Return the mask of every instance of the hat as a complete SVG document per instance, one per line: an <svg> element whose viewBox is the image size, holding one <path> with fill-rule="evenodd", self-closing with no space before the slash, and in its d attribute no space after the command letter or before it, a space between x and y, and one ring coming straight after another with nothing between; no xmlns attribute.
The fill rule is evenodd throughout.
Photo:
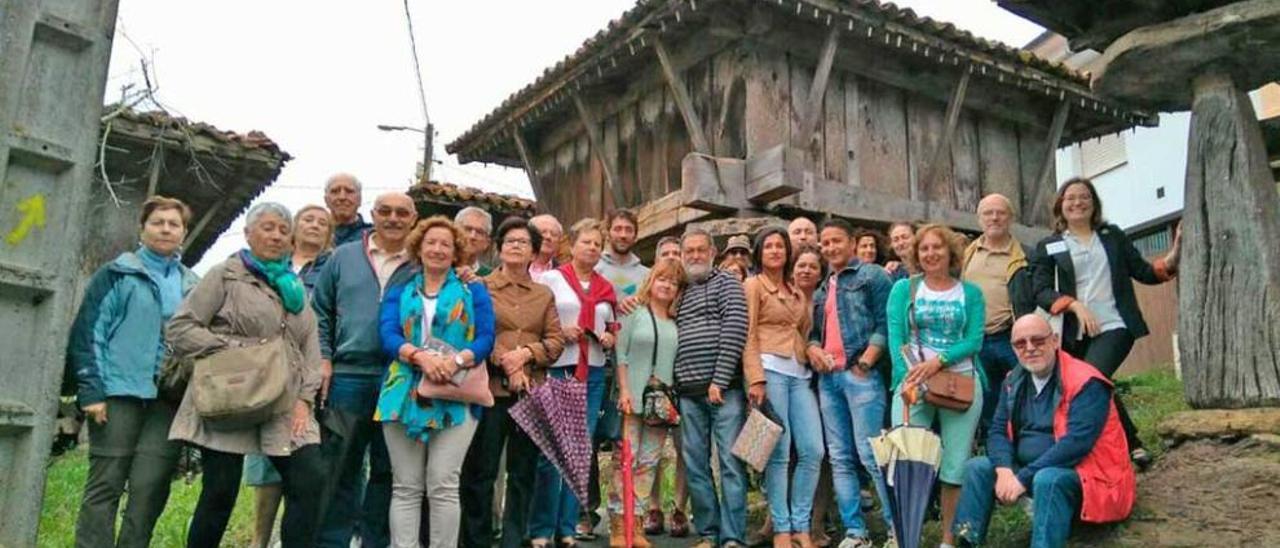
<svg viewBox="0 0 1280 548"><path fill-rule="evenodd" d="M738 234L730 237L723 253L727 254L730 250L739 249L746 251L749 255L751 251L751 245L749 237L744 234Z"/></svg>

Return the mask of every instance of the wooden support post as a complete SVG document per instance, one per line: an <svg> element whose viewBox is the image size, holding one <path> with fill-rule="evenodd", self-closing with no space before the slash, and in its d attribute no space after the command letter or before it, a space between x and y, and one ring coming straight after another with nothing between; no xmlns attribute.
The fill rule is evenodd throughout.
<svg viewBox="0 0 1280 548"><path fill-rule="evenodd" d="M920 180L920 188L925 189L931 188L946 163L945 159L951 154L950 147L955 133L966 96L971 72L965 69L950 98L946 112L944 130L935 150L930 158L923 176ZM949 190L953 206L956 202L956 191L954 183ZM926 198L925 203L926 219L930 213L932 201Z"/></svg>
<svg viewBox="0 0 1280 548"><path fill-rule="evenodd" d="M147 196L149 198L156 195L160 176L163 164L165 153L162 145L157 144L153 152L149 168L149 176Z"/></svg>
<svg viewBox="0 0 1280 548"><path fill-rule="evenodd" d="M535 196L535 209L540 213L546 213L546 195L541 183L539 176L530 156L527 145L520 133L517 126L512 128L511 135L524 169L529 180L531 188Z"/></svg>
<svg viewBox="0 0 1280 548"><path fill-rule="evenodd" d="M190 248L195 241L203 232L212 219L228 201L229 197L223 197L207 211L199 220L192 230L187 235L182 245L183 249Z"/></svg>
<svg viewBox="0 0 1280 548"><path fill-rule="evenodd" d="M1055 157L1068 117L1070 109L1070 101L1066 100L1060 102L1054 114L1045 143L1040 170L1035 180L1030 188L1024 188L1024 200L1023 211L1032 216L1026 222L1032 222L1036 219L1035 214L1046 215L1048 210L1048 201L1046 192L1051 193L1056 188Z"/></svg>
<svg viewBox="0 0 1280 548"><path fill-rule="evenodd" d="M660 39L653 37L653 43L665 78L672 92L674 100L687 129L694 151L710 155L712 151L705 133L700 119L694 107L683 80L676 70L668 52Z"/></svg>
<svg viewBox="0 0 1280 548"><path fill-rule="evenodd" d="M604 174L604 182L607 189L613 198L614 207L619 208L627 206L626 199L617 177L613 158L608 157L604 148L603 139L594 117L579 94L573 94L573 101L582 123L586 131L591 149L602 166Z"/></svg>
<svg viewBox="0 0 1280 548"><path fill-rule="evenodd" d="M794 142L801 148L807 150L814 139L818 122L822 115L822 105L827 85L831 72L835 54L838 48L840 32L839 26L832 26L827 36L821 51L810 89L801 126L799 132L793 135Z"/></svg>

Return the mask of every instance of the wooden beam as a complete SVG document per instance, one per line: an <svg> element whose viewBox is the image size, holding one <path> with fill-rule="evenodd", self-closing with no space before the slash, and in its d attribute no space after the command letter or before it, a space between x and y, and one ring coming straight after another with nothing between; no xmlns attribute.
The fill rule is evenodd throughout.
<svg viewBox="0 0 1280 548"><path fill-rule="evenodd" d="M790 178L807 165L804 150L779 145L754 155L746 160L745 187L746 198L754 204L763 206L803 191L803 187L798 183L801 179ZM813 175L812 171L804 170L804 176L810 179Z"/></svg>
<svg viewBox="0 0 1280 548"><path fill-rule="evenodd" d="M700 119L694 107L686 86L675 66L666 48L660 39L653 37L654 49L659 59L665 79L672 92L674 100L687 129L694 151L706 154L713 154L705 133Z"/></svg>
<svg viewBox="0 0 1280 548"><path fill-rule="evenodd" d="M511 131L511 135L525 172L535 196L535 210L541 213L547 213L546 198L546 194L543 188L535 166L532 162L527 145L524 140L517 127L513 127Z"/></svg>
<svg viewBox="0 0 1280 548"><path fill-rule="evenodd" d="M829 31L821 51L810 89L805 111L799 133L793 135L793 140L803 149L808 149L814 138L818 122L821 117L823 100L838 46L841 31L839 25L833 25Z"/></svg>
<svg viewBox="0 0 1280 548"><path fill-rule="evenodd" d="M231 197L227 196L221 199L216 203L202 216L194 227L187 235L182 245L184 249L190 247L202 233L211 221Z"/></svg>
<svg viewBox="0 0 1280 548"><path fill-rule="evenodd" d="M626 199L618 179L616 167L613 160L606 153L600 130L591 112L584 102L579 94L574 94L572 99L587 134L590 146L597 159L601 164L604 172L604 184L613 198L614 207L619 208L627 206Z"/></svg>
<svg viewBox="0 0 1280 548"><path fill-rule="evenodd" d="M153 151L149 169L149 174L147 198L157 195L158 185L165 154L163 146L156 146Z"/></svg>
<svg viewBox="0 0 1280 548"><path fill-rule="evenodd" d="M971 73L969 70L964 70L951 96L946 112L944 130L936 148L931 157L921 181L921 188L931 188L935 179L945 164L944 159L951 154L950 147L964 103ZM956 190L953 184L949 192L955 204ZM926 199L926 219L930 208L931 201Z"/></svg>
<svg viewBox="0 0 1280 548"><path fill-rule="evenodd" d="M640 242L663 234L680 227L686 223L706 218L712 214L708 212L686 206L686 198L683 191L677 191L671 192L660 198L645 203L634 210L636 214L639 224L636 241Z"/></svg>
<svg viewBox="0 0 1280 548"><path fill-rule="evenodd" d="M1042 190L1057 188L1054 180L1055 174L1055 157L1068 117L1070 109L1070 101L1063 100L1058 106L1054 114L1046 142L1040 170L1032 190L1035 204L1041 204Z"/></svg>

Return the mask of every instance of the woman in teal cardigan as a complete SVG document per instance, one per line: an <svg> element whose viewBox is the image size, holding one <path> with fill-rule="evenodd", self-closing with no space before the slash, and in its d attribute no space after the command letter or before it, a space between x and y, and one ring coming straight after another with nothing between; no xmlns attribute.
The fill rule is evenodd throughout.
<svg viewBox="0 0 1280 548"><path fill-rule="evenodd" d="M942 459L940 468L943 544L952 545L951 527L959 497L965 463L971 455L972 442L981 416L983 387L986 381L978 357L983 341L985 305L982 293L976 285L958 279L963 247L959 237L944 225L928 225L920 229L913 244L911 260L921 273L895 283L888 298L887 311L889 348L893 364L892 389L895 396L892 400L892 420L896 425L904 422L902 391L913 384L919 384L942 369L978 378L972 404L965 412L939 408L920 400L910 407L910 424L929 427L937 416L942 426ZM909 365L903 351L904 344L913 355L921 356L921 361L913 367Z"/></svg>

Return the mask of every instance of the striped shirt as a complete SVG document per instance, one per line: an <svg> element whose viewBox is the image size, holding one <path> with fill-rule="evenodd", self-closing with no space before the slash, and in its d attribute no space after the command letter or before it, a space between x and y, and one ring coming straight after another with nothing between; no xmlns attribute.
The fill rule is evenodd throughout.
<svg viewBox="0 0 1280 548"><path fill-rule="evenodd" d="M742 375L742 353L746 343L748 316L744 290L737 278L718 270L714 270L705 281L688 285L681 296L676 319L679 332L679 341L674 370L676 389L683 395L702 395L712 383L723 389L740 386Z"/></svg>

